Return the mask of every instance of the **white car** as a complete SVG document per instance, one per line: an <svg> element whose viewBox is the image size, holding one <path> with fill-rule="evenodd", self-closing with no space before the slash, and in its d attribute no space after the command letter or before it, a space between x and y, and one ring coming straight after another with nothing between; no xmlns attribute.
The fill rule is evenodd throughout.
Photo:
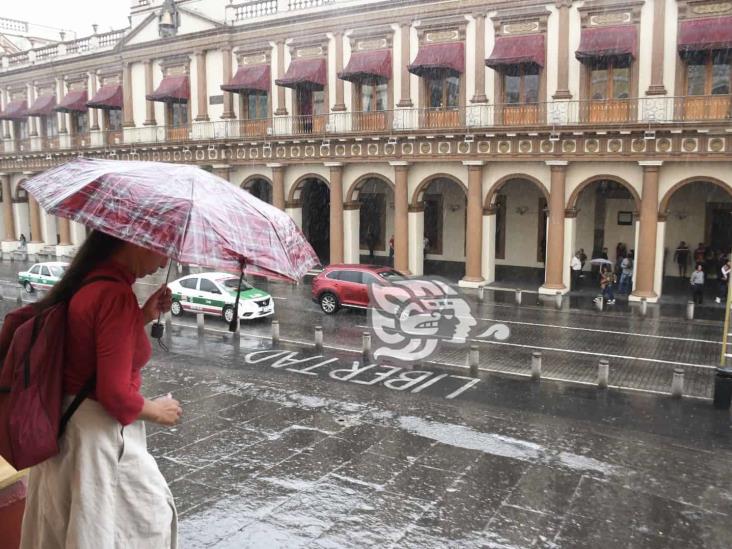
<svg viewBox="0 0 732 549"><path fill-rule="evenodd" d="M172 290L172 300L171 315L178 316L185 312L203 313L222 317L226 322L230 322L233 318L236 293L239 283L239 277L227 273L215 272L185 276L172 282L167 286ZM272 297L267 293L243 282L239 303L239 319L254 319L274 315L274 305Z"/></svg>
<svg viewBox="0 0 732 549"><path fill-rule="evenodd" d="M65 262L45 262L34 264L30 269L18 273L18 281L25 289L27 293L33 293L35 289L48 290L61 279L69 264Z"/></svg>

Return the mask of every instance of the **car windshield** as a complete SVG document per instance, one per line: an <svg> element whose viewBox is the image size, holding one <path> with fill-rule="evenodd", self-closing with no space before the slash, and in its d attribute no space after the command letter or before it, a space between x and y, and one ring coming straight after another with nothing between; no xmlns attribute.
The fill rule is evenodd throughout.
<svg viewBox="0 0 732 549"><path fill-rule="evenodd" d="M222 279L218 280L218 282L225 287L228 291L235 292L239 285L239 279L235 277L230 278ZM242 281L241 287L242 291L246 291L252 289L251 285L244 281Z"/></svg>
<svg viewBox="0 0 732 549"><path fill-rule="evenodd" d="M51 275L55 277L60 278L62 277L64 273L66 268L62 266L52 266L54 267L49 267Z"/></svg>
<svg viewBox="0 0 732 549"><path fill-rule="evenodd" d="M392 281L401 280L405 279L404 275L403 275L397 271L393 270L383 271L377 274L388 281Z"/></svg>

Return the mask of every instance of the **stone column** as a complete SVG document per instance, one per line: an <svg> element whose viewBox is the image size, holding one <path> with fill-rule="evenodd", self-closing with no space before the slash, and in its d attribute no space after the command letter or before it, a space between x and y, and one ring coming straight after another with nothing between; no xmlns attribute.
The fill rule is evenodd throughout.
<svg viewBox="0 0 732 549"><path fill-rule="evenodd" d="M69 219L62 217L57 217L56 221L60 239L59 246L71 246L70 223Z"/></svg>
<svg viewBox="0 0 732 549"><path fill-rule="evenodd" d="M394 224L394 268L402 273L409 274L409 241L408 218L408 181L409 163L400 161L394 161L389 163L395 168L395 180L394 197L395 201Z"/></svg>
<svg viewBox="0 0 732 549"><path fill-rule="evenodd" d="M571 99L572 96L568 88L569 76L569 47L568 43L569 39L570 24L569 19L569 9L573 0L556 0L556 6L558 10L558 58L557 89L553 96L553 99Z"/></svg>
<svg viewBox="0 0 732 549"><path fill-rule="evenodd" d="M481 273L484 280L484 284L489 284L495 281L495 246L496 224L496 206L489 206L483 210L482 227L482 240L483 244L482 255L482 268Z"/></svg>
<svg viewBox="0 0 732 549"><path fill-rule="evenodd" d="M665 0L654 0L653 29L651 52L651 82L645 95L665 95L667 92L663 84L664 64L665 16Z"/></svg>
<svg viewBox="0 0 732 549"><path fill-rule="evenodd" d="M636 288L632 295L638 298L656 299L657 295L654 290L654 271L656 255L658 211L658 189L659 171L662 161L638 161L643 170L643 184L639 227L638 248L636 252L636 261L637 269Z"/></svg>
<svg viewBox="0 0 732 549"><path fill-rule="evenodd" d="M94 131L98 131L100 129L98 116L99 114L99 109L92 108L89 110L90 116L90 130ZM89 71L89 79L91 91L89 95L89 98L93 97L97 90L97 77L95 71Z"/></svg>
<svg viewBox="0 0 732 549"><path fill-rule="evenodd" d="M0 182L2 186L2 195L3 199L2 206L4 222L4 241L9 242L13 242L17 240L17 236L15 233L14 215L12 201L12 193L9 174L0 174Z"/></svg>
<svg viewBox="0 0 732 549"><path fill-rule="evenodd" d="M29 134L30 137L34 137L38 136L37 127L37 118L34 116L28 116ZM35 93L35 89L32 83L27 83L27 104L29 109L34 101L36 97Z"/></svg>
<svg viewBox="0 0 732 549"><path fill-rule="evenodd" d="M343 191L342 187L343 165L342 163L329 162L324 165L330 169L330 264L343 263Z"/></svg>
<svg viewBox="0 0 732 549"><path fill-rule="evenodd" d="M37 201L33 197L29 195L28 198L30 218L31 234L31 238L30 243L42 243L41 223L40 218L40 207Z"/></svg>
<svg viewBox="0 0 732 549"><path fill-rule="evenodd" d="M546 275L545 282L541 289L542 293L552 293L566 290L563 280L564 256L565 204L565 184L567 161L545 161L551 170L551 177L549 203L549 222L547 238L547 256L545 260L545 267Z"/></svg>
<svg viewBox="0 0 732 549"><path fill-rule="evenodd" d="M123 69L123 127L135 127L133 108L132 77L132 64L129 62L125 62Z"/></svg>
<svg viewBox="0 0 732 549"><path fill-rule="evenodd" d="M284 182L285 176L285 165L281 164L273 163L266 166L272 169L272 186L273 184L272 195L272 205L284 211L285 208L285 186Z"/></svg>
<svg viewBox="0 0 732 549"><path fill-rule="evenodd" d="M217 176L229 182L230 182L230 170L231 166L227 164L213 164L212 167L212 173Z"/></svg>
<svg viewBox="0 0 732 549"><path fill-rule="evenodd" d="M346 111L346 106L344 102L344 81L336 76L343 70L343 32L338 32L334 33L335 45L336 67L335 105L334 105L332 110L335 112L339 112Z"/></svg>
<svg viewBox="0 0 732 549"><path fill-rule="evenodd" d="M230 47L222 48L223 66L223 75L222 82L225 84L229 83L232 77L232 52ZM223 91L224 99L224 109L221 118L224 119L233 119L235 116L233 105L233 93L231 92Z"/></svg>
<svg viewBox="0 0 732 549"><path fill-rule="evenodd" d="M401 97L397 107L408 108L412 107L410 81L411 74L407 68L410 62L411 22L400 22L401 44L401 53L400 57L401 75Z"/></svg>
<svg viewBox="0 0 732 549"><path fill-rule="evenodd" d="M474 15L475 23L475 86L474 95L470 102L474 104L480 104L488 102L485 92L485 21L486 17L484 13L479 13Z"/></svg>
<svg viewBox="0 0 732 549"><path fill-rule="evenodd" d="M147 60L144 62L145 76L145 93L148 95L153 93L153 60ZM155 112L155 102L153 101L146 100L146 118L143 125L147 126L156 125Z"/></svg>
<svg viewBox="0 0 732 549"><path fill-rule="evenodd" d="M194 121L209 121L207 106L208 100L206 74L206 51L198 51L195 53L196 59L196 71L197 93L197 115Z"/></svg>
<svg viewBox="0 0 732 549"><path fill-rule="evenodd" d="M57 112L58 120L58 134L67 134L66 118L66 114L62 112ZM59 77L56 82L57 86L57 97L59 102L64 96L65 94L65 89L63 78Z"/></svg>
<svg viewBox="0 0 732 549"><path fill-rule="evenodd" d="M482 215L483 211L482 202L482 189L483 161L466 161L462 163L468 167L468 181L466 239L466 270L465 277L460 281L461 285L476 286L484 280L481 275L482 259Z"/></svg>
<svg viewBox="0 0 732 549"><path fill-rule="evenodd" d="M284 116L288 114L286 106L286 99L285 88L282 86L277 86L277 108L274 114L280 116ZM285 73L285 44L282 40L277 42L277 56L278 60L277 73L277 78L283 77Z"/></svg>

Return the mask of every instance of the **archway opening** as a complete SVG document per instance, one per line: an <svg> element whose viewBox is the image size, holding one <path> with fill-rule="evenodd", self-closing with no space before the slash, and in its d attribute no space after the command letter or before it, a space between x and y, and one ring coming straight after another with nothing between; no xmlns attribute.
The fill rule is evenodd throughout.
<svg viewBox="0 0 732 549"><path fill-rule="evenodd" d="M434 275L457 281L465 277L466 242L467 198L464 188L455 180L445 177L438 177L433 179L423 187L419 199L423 209L423 237L421 242L423 250L423 274Z"/></svg>
<svg viewBox="0 0 732 549"><path fill-rule="evenodd" d="M391 250L390 243L394 233L394 194L392 188L382 179L375 177L369 177L357 186L357 200L359 204L359 218L358 237L359 259L360 263L377 264L393 264L393 254Z"/></svg>
<svg viewBox="0 0 732 549"><path fill-rule="evenodd" d="M13 210L15 237L20 240L22 235L28 243L34 238L41 238L41 235L32 235L31 231L29 201L27 192L20 186L25 180L17 183L13 200Z"/></svg>
<svg viewBox="0 0 732 549"><path fill-rule="evenodd" d="M539 187L539 183L519 176L505 181L497 191L493 203L495 210L495 240L494 244L495 256L495 285L508 287L534 289L543 283L546 252L547 226L547 198Z"/></svg>
<svg viewBox="0 0 732 549"><path fill-rule="evenodd" d="M603 267L613 270L616 275L615 293L626 295L632 293L636 240L636 216L638 208L635 196L625 184L618 181L607 179L599 179L588 184L579 192L575 205L577 213L573 238L572 254L579 252L582 265L582 274L572 280L572 291L598 294L600 286L600 273Z"/></svg>
<svg viewBox="0 0 732 549"><path fill-rule="evenodd" d="M305 236L313 248L320 260L322 265L327 265L330 260L330 193L327 183L317 178L308 178L301 183L302 221L302 229Z"/></svg>
<svg viewBox="0 0 732 549"><path fill-rule="evenodd" d="M668 200L665 209L666 218L663 257L663 293L668 296L676 296L687 298L689 289L689 277L696 264L701 263L704 269L706 282L705 292L708 298L720 297L718 285L719 273L725 257L728 257L732 248L732 197L728 191L720 185L702 179L686 183L675 190Z"/></svg>
<svg viewBox="0 0 732 549"><path fill-rule="evenodd" d="M263 178L253 178L246 181L241 186L257 198L272 205L272 186L270 182Z"/></svg>

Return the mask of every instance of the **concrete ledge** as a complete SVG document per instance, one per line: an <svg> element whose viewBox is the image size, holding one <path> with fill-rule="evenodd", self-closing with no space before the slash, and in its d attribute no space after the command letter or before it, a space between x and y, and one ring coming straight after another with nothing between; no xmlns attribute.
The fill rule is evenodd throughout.
<svg viewBox="0 0 732 549"><path fill-rule="evenodd" d="M631 302L641 302L642 299L646 299L647 303L658 303L660 296L643 298L640 297L632 294L631 293L628 297L628 301Z"/></svg>
<svg viewBox="0 0 732 549"><path fill-rule="evenodd" d="M471 288L478 288L482 286L485 286L485 281L468 281L464 279L461 279L458 283L459 288L460 287Z"/></svg>
<svg viewBox="0 0 732 549"><path fill-rule="evenodd" d="M569 293L569 288L559 289L552 288L548 288L541 286L538 290L539 295L548 295L555 296L558 292L562 295L565 295Z"/></svg>

